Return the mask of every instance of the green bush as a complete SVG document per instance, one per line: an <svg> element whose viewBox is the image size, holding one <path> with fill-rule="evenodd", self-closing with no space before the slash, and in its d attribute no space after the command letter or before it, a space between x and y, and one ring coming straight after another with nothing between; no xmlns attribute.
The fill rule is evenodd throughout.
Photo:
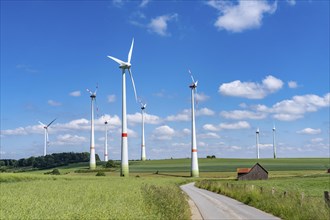
<svg viewBox="0 0 330 220"><path fill-rule="evenodd" d="M106 176L106 174L102 171L98 171L96 175L97 176Z"/></svg>
<svg viewBox="0 0 330 220"><path fill-rule="evenodd" d="M44 174L49 175L47 174L54 175L60 175L60 171L57 169L53 169L52 171L44 173Z"/></svg>
<svg viewBox="0 0 330 220"><path fill-rule="evenodd" d="M115 161L111 160L108 160L106 164L105 165L106 168L114 168L118 167L118 165Z"/></svg>

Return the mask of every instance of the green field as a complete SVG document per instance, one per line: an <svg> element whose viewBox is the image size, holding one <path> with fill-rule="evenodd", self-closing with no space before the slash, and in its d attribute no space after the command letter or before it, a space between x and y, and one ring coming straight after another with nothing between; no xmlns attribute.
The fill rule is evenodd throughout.
<svg viewBox="0 0 330 220"><path fill-rule="evenodd" d="M184 195L180 191L178 186L184 183L204 179L226 181L231 181L236 184L243 184L234 180L236 176L236 167L252 167L257 161L269 171L270 181L249 181L244 183L267 188L275 187L279 192L285 190L292 192L304 192L306 196L310 196L322 198L322 191L329 190L330 178L325 172L329 166L329 158L307 158L305 159L263 159L259 160L251 159L199 159L200 173L200 178L194 179L189 177L190 159L178 159L139 161L130 161L130 178L119 177L119 169L104 169L101 161L96 169L105 171L106 177L95 177L96 172L88 172L88 163L72 164L68 166L59 168L61 175L44 175L44 173L52 170L43 170L20 173L0 173L0 197L1 219L130 219L189 219L189 208Z"/></svg>

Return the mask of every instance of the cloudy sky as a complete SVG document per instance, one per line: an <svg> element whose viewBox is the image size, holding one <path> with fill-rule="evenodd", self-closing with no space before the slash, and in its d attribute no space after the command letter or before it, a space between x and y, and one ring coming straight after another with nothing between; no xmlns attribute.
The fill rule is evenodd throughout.
<svg viewBox="0 0 330 220"><path fill-rule="evenodd" d="M131 63L138 96L147 104L146 127L146 145L147 159L190 157L191 148L190 87L191 80L188 68L198 82L196 112L197 144L199 157L210 155L228 158L256 158L255 136L256 129L260 128L260 157L265 158L272 157L272 129L275 124L278 157L329 157L329 1L262 0L256 1L136 1L114 0L107 1L1 1L1 158L19 158L43 155L44 128L37 121L47 124L57 118L49 129L50 146L47 153L89 151L90 129L90 97L86 89L94 90L98 84L96 106L96 151L103 159L104 145L104 119L109 121L109 158L120 159L121 117L121 72L116 63L106 56L110 55L126 61L133 37L135 41ZM131 80L127 74L127 100L129 159L140 159L141 129L141 115L140 106L135 100Z"/></svg>

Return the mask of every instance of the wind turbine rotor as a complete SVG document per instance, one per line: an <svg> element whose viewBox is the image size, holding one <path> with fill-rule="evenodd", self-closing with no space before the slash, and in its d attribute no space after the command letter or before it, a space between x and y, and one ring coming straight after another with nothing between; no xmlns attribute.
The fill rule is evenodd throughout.
<svg viewBox="0 0 330 220"><path fill-rule="evenodd" d="M135 85L132 73L130 69L128 69L132 83L134 91L135 99L137 103L138 101L137 94Z"/></svg>
<svg viewBox="0 0 330 220"><path fill-rule="evenodd" d="M85 90L90 93L92 95L94 94L88 89Z"/></svg>
<svg viewBox="0 0 330 220"><path fill-rule="evenodd" d="M121 67L126 65L127 64L123 61L117 58L110 56L107 57L113 60L119 64L120 66Z"/></svg>
<svg viewBox="0 0 330 220"><path fill-rule="evenodd" d="M38 121L40 125L42 125L44 128L47 127L45 124L39 121Z"/></svg>
<svg viewBox="0 0 330 220"><path fill-rule="evenodd" d="M128 56L128 60L127 63L130 64L132 54L134 43L134 39L133 37L130 49Z"/></svg>
<svg viewBox="0 0 330 220"><path fill-rule="evenodd" d="M188 71L189 72L193 83L195 83L195 81L191 72L189 68Z"/></svg>
<svg viewBox="0 0 330 220"><path fill-rule="evenodd" d="M48 128L57 118L56 118L50 122L46 127Z"/></svg>

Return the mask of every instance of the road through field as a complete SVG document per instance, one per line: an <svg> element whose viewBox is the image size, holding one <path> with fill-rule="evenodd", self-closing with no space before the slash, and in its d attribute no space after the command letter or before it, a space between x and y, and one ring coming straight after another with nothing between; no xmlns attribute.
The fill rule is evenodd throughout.
<svg viewBox="0 0 330 220"><path fill-rule="evenodd" d="M222 195L218 194L202 189L200 189L194 186L194 182L181 186L181 189L188 194L189 197L193 200L197 207L203 219L238 219L261 219L265 220L276 219L278 220L279 218L250 206L244 204L238 201Z"/></svg>

